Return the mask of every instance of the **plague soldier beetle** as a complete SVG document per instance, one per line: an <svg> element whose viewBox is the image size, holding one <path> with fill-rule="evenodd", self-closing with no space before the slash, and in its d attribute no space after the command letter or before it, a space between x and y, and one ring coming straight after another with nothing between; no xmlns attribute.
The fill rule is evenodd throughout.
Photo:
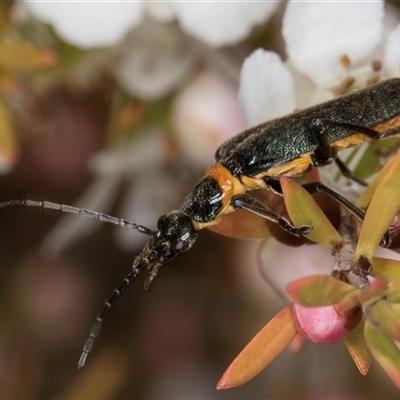
<svg viewBox="0 0 400 400"><path fill-rule="evenodd" d="M362 184L336 155L340 150L357 145L367 140L375 140L387 138L400 134L400 79L391 79L344 96L252 127L231 138L220 146L215 153L216 164L211 167L186 198L180 208L160 217L155 231L128 221L85 209L43 201L21 200L11 200L0 203L0 208L11 206L30 206L58 210L62 212L78 214L139 231L150 236L149 241L135 258L130 272L111 294L98 314L85 345L78 364L79 369L83 366L97 336L106 314L121 294L137 277L144 269L149 271L144 286L148 289L164 264L190 249L195 243L199 230L218 223L224 214L244 209L273 222L289 233L298 236L308 234L314 227L305 225L296 227L290 222L267 208L246 192L259 188L268 189L277 194L282 195L279 176L300 177L312 168L335 162L340 170L347 178ZM348 200L319 181L302 185L309 193L326 192L362 222L365 213ZM391 238L383 238L383 245L387 245Z"/></svg>

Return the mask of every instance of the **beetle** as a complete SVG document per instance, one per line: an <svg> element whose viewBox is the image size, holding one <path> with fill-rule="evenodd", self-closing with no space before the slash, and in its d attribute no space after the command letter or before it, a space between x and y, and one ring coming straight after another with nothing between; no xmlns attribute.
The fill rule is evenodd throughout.
<svg viewBox="0 0 400 400"><path fill-rule="evenodd" d="M400 79L396 78L381 82L364 89L350 93L342 97L277 118L247 129L223 143L215 153L216 164L210 168L186 198L181 207L160 217L155 230L121 219L89 210L45 201L15 200L0 202L0 208L11 206L32 206L78 214L132 229L151 236L144 248L135 258L130 272L108 298L97 316L78 363L79 368L83 367L108 311L126 288L132 283L143 270L149 270L144 286L148 290L158 274L161 267L193 246L201 229L217 224L223 215L242 209L279 224L281 228L293 235L299 236L308 234L314 227L306 225L296 227L291 222L275 213L251 196L248 192L262 187L282 196L282 191L279 181L280 176L295 177L302 176L313 167L318 167L335 162L340 170L347 178L362 184L336 155L340 150L357 145L367 140L375 140L387 138L400 134ZM366 213L348 200L322 183L315 182L302 185L310 193L324 191L362 221ZM383 238L383 245L387 245L391 238Z"/></svg>

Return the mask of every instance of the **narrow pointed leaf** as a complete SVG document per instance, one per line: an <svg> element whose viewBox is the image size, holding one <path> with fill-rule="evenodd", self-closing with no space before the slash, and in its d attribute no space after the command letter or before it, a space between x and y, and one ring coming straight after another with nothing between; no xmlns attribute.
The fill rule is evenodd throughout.
<svg viewBox="0 0 400 400"><path fill-rule="evenodd" d="M357 206L361 208L366 209L370 202L376 190L378 185L382 180L390 169L394 160L395 159L392 159L385 165L379 173L374 179L368 186L361 196L359 198L356 203Z"/></svg>
<svg viewBox="0 0 400 400"><path fill-rule="evenodd" d="M11 169L15 162L17 157L17 143L14 128L9 114L3 102L0 101L0 173L7 172Z"/></svg>
<svg viewBox="0 0 400 400"><path fill-rule="evenodd" d="M400 261L391 259L377 257L373 257L371 261L373 267L371 273L371 275L375 277L379 277L387 282L391 282L400 279Z"/></svg>
<svg viewBox="0 0 400 400"><path fill-rule="evenodd" d="M226 389L241 385L250 380L260 372L280 354L290 343L297 333L294 323L290 304L279 313L253 338L232 363L228 368L217 385L217 389Z"/></svg>
<svg viewBox="0 0 400 400"><path fill-rule="evenodd" d="M389 284L389 288L387 294L387 298L390 302L395 303L400 303L400 279L398 279L391 281Z"/></svg>
<svg viewBox="0 0 400 400"><path fill-rule="evenodd" d="M346 347L348 351L356 365L362 375L366 375L369 369L371 363L372 357L371 351L368 348L364 338L364 322L360 322L354 329L347 333L344 339Z"/></svg>
<svg viewBox="0 0 400 400"><path fill-rule="evenodd" d="M399 389L400 387L400 351L394 342L392 338L367 319L365 323L364 335L366 340L367 345L374 357L391 378Z"/></svg>
<svg viewBox="0 0 400 400"><path fill-rule="evenodd" d="M370 301L368 300L374 299L382 294L387 291L388 287L387 283L383 280L377 277L374 281L362 290L360 291L359 300L360 303L364 303Z"/></svg>
<svg viewBox="0 0 400 400"><path fill-rule="evenodd" d="M361 229L360 235L354 258L359 260L360 256L364 256L371 260L374 254L390 224L400 209L400 185L397 183L400 182L400 153L398 153L384 175L379 183L368 207L368 211Z"/></svg>
<svg viewBox="0 0 400 400"><path fill-rule="evenodd" d="M290 343L288 348L290 352L292 355L296 355L300 353L302 351L309 341L302 336L302 335L298 333Z"/></svg>
<svg viewBox="0 0 400 400"><path fill-rule="evenodd" d="M296 226L307 225L312 226L313 230L309 234L305 235L308 239L326 246L331 249L335 249L343 243L343 241L341 237L309 193L304 188L288 178L282 177L280 180L284 196L286 207L291 219Z"/></svg>
<svg viewBox="0 0 400 400"><path fill-rule="evenodd" d="M341 281L331 276L325 275L316 275L303 278L300 279L291 283L287 286L287 290L296 302L306 307L320 307L337 304L343 302L350 302L350 299L355 298L347 308L351 307L358 301L358 297L360 290L349 284Z"/></svg>
<svg viewBox="0 0 400 400"><path fill-rule="evenodd" d="M386 332L389 336L396 340L400 340L400 303L390 303L387 299L383 299L376 302L369 308L369 317L375 324L380 326L382 330Z"/></svg>

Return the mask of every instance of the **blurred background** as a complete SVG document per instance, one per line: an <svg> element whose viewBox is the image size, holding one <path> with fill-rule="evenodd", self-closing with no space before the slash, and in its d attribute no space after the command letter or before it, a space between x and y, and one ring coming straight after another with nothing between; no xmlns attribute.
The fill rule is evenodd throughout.
<svg viewBox="0 0 400 400"><path fill-rule="evenodd" d="M159 216L178 207L210 164L217 145L246 127L236 98L243 59L259 46L285 55L280 32L284 3L256 3L235 11L223 9L223 4L191 10L189 3L173 10L169 3L124 3L126 8L114 9L115 3L75 3L75 9L58 3L26 2L0 3L0 201L23 198L73 204L127 219L154 229ZM242 387L218 392L215 387L226 368L257 331L285 305L262 278L257 267L258 242L235 240L207 231L201 232L194 248L162 269L150 292L143 290L143 278L129 288L107 315L101 334L81 371L76 365L94 318L108 296L130 270L133 259L148 239L140 234L77 216L66 216L54 211L15 207L0 209L0 399L367 399L398 398L398 391L375 362L366 378L361 376L341 343L330 346L309 345L295 358L285 351L264 372Z"/></svg>

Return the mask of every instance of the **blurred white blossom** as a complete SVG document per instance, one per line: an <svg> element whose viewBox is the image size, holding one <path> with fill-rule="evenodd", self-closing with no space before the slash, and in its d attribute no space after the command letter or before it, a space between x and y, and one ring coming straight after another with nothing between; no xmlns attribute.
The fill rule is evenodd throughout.
<svg viewBox="0 0 400 400"><path fill-rule="evenodd" d="M117 61L112 67L114 75L120 86L130 95L146 100L161 98L169 94L187 80L194 66L195 60L193 51L178 31L169 25L161 24L146 20L126 36L116 50Z"/></svg>
<svg viewBox="0 0 400 400"><path fill-rule="evenodd" d="M209 2L195 1L190 2L170 1L162 1L158 2L150 1L106 2L84 2L62 1L45 2L34 0L28 0L24 3L31 13L38 18L51 24L59 35L67 41L79 47L88 48L116 45L124 36L127 32L141 23L146 16L158 22L170 22L176 19L184 31L211 46L231 45L244 39L255 25L264 22L274 13L279 3L278 1L258 2L245 1L239 2L223 2L213 1Z"/></svg>
<svg viewBox="0 0 400 400"><path fill-rule="evenodd" d="M225 141L245 128L244 122L237 101L236 88L221 76L211 70L206 70L199 74L182 90L175 97L172 108L171 120L173 128L180 146L185 155L194 163L204 168L215 162L214 155L216 149Z"/></svg>

